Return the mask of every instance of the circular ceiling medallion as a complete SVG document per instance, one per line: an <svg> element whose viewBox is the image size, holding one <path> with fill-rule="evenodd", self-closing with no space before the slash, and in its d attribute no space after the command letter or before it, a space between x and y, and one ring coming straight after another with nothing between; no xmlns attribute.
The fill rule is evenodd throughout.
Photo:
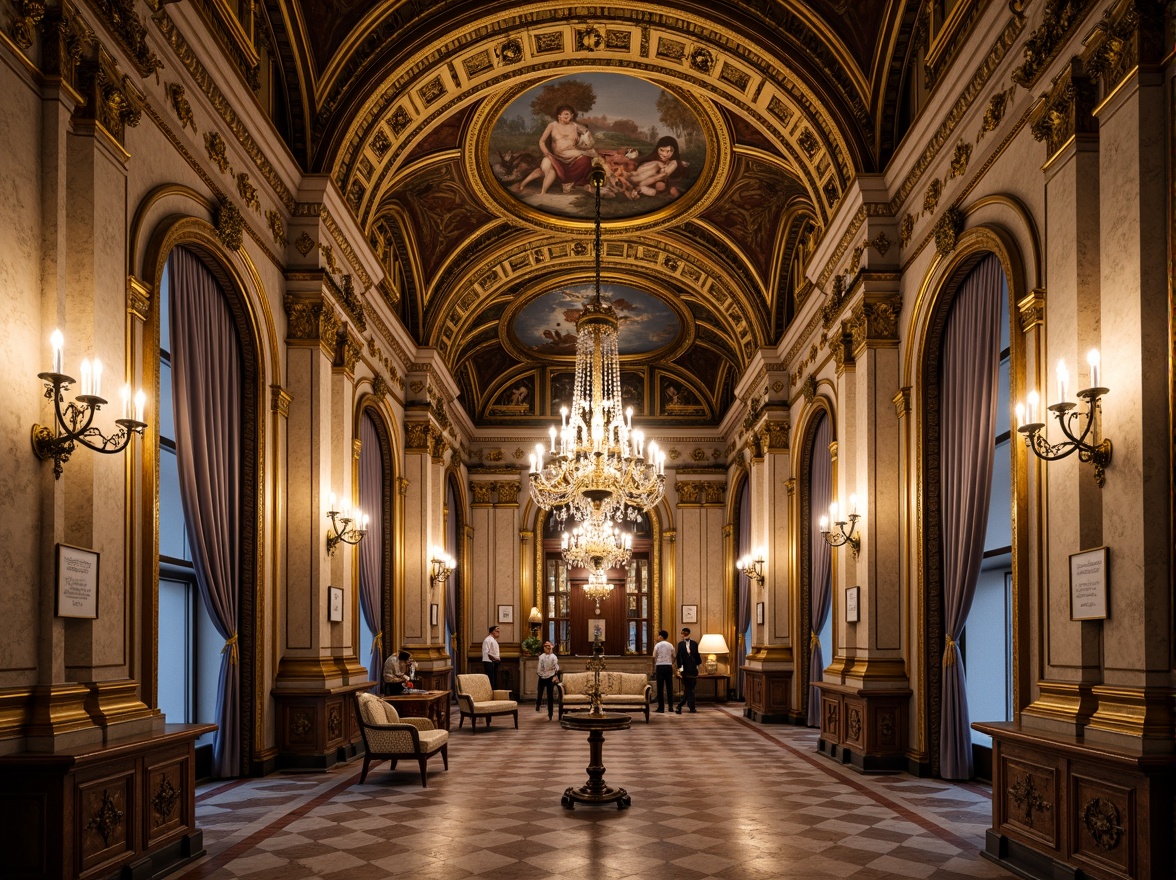
<svg viewBox="0 0 1176 880"><path fill-rule="evenodd" d="M515 313L509 324L513 340L529 356L574 359L576 351L576 322L585 304L594 294L593 284L563 286L543 293L530 300ZM624 284L603 283L601 287L601 299L612 305L618 316L618 348L622 356L641 356L664 350L678 342L684 328L676 311L659 298Z"/></svg>
<svg viewBox="0 0 1176 880"><path fill-rule="evenodd" d="M695 110L673 93L641 78L617 73L581 72L551 79L526 91L507 103L494 119L487 143L487 163L494 179L512 197L540 214L588 221L594 217L594 194L588 177L595 160L604 162L607 181L602 189L601 214L604 220L639 217L668 208L696 187L707 161L708 145L703 124Z"/></svg>

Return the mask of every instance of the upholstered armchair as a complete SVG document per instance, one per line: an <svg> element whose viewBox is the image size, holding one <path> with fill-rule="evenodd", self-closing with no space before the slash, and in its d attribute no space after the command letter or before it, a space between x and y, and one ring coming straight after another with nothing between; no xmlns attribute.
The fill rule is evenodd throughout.
<svg viewBox="0 0 1176 880"><path fill-rule="evenodd" d="M361 784L365 781L371 763L389 760L393 770L400 758L415 759L419 764L422 787L427 787L426 765L429 758L440 753L446 771L448 767L447 749L448 731L436 729L428 718L401 717L391 704L370 693L355 693L355 705L365 749L364 762L360 780Z"/></svg>
<svg viewBox="0 0 1176 880"><path fill-rule="evenodd" d="M472 731L476 734L478 719L484 717L489 728L492 716L510 714L514 716L514 728L518 729L518 710L516 701L509 699L510 692L506 690L492 690L488 676L482 674L465 674L456 676L457 684L457 699L460 711L459 730L467 716L471 718Z"/></svg>

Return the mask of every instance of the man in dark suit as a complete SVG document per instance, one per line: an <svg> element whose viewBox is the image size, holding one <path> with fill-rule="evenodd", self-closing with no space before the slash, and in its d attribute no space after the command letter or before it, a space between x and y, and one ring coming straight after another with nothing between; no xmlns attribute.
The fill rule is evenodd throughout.
<svg viewBox="0 0 1176 880"><path fill-rule="evenodd" d="M690 628L683 628L681 632L682 638L677 647L676 660L683 687L683 694L675 710L677 714L681 714L683 705L687 705L691 713L696 712L696 704L695 695L698 671L702 661L698 648L698 643L690 638Z"/></svg>

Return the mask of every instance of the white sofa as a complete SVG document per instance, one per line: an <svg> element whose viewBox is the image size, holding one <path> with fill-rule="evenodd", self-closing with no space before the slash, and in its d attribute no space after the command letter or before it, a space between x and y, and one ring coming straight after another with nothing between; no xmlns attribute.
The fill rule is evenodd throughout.
<svg viewBox="0 0 1176 880"><path fill-rule="evenodd" d="M652 688L646 675L642 673L631 673L604 671L599 674L603 708L608 711L630 711L643 712L648 724L650 717L650 705L652 698ZM560 718L567 711L590 708L591 703L589 693L593 684L594 672L569 673L564 671L561 681L555 686Z"/></svg>

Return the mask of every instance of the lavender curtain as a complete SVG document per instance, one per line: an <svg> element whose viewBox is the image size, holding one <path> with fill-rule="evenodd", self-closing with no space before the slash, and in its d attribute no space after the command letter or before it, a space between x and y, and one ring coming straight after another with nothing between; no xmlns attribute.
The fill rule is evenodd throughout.
<svg viewBox="0 0 1176 880"><path fill-rule="evenodd" d="M828 451L832 438L831 419L823 414L815 432L810 460L809 484L810 494L810 646L808 701L806 719L807 726L820 727L820 691L813 685L823 680L823 654L818 635L824 626L831 607L831 549L817 526L822 515L826 515L832 499L832 471L831 458Z"/></svg>
<svg viewBox="0 0 1176 880"><path fill-rule="evenodd" d="M359 557L359 588L360 608L364 623L374 637L368 667L369 678L377 683L381 681L383 657L382 650L382 632L380 628L383 561L382 512L384 508L383 461L379 438L372 416L365 410L360 425L361 451L359 461L359 508L370 516L370 527L364 540L358 545Z"/></svg>
<svg viewBox="0 0 1176 880"><path fill-rule="evenodd" d="M1002 270L997 258L989 256L976 266L961 285L945 327L941 358L941 482L945 650L943 658L942 707L940 730L940 773L944 779L968 779L974 773L964 670L957 642L963 631L974 595L984 549L993 465L1002 300Z"/></svg>
<svg viewBox="0 0 1176 880"><path fill-rule="evenodd" d="M240 754L239 668L237 639L240 508L242 374L236 328L218 281L195 254L177 247L169 257L171 286L171 341L175 434L181 499L199 592L212 621L225 642L219 673L213 763L214 774L221 778L239 776Z"/></svg>
<svg viewBox="0 0 1176 880"><path fill-rule="evenodd" d="M743 696L745 675L742 668L749 649L747 642L747 635L751 620L751 580L737 572L736 611L736 630L738 643L735 649L737 653L733 658L737 671L737 693ZM745 482L742 488L740 500L738 545L736 559L742 558L751 552L751 531L750 492L749 485Z"/></svg>

